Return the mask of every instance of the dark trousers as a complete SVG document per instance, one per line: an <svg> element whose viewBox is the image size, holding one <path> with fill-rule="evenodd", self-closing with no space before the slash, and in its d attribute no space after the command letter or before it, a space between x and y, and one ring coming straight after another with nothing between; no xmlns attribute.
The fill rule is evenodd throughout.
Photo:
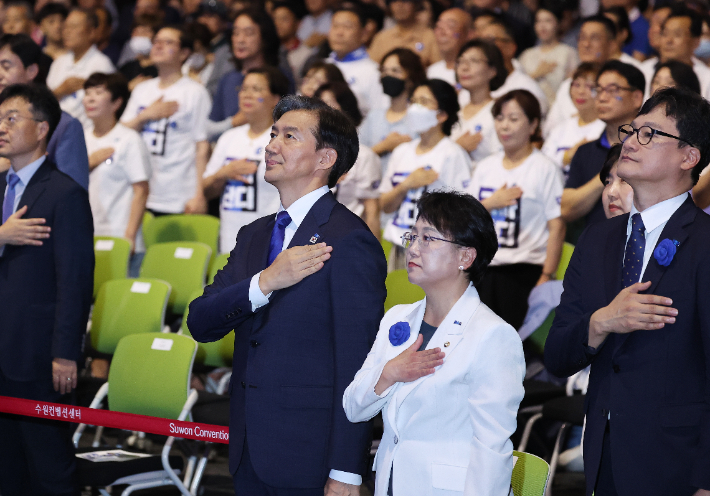
<svg viewBox="0 0 710 496"><path fill-rule="evenodd" d="M245 438L240 464L233 476L235 491L235 496L322 496L324 491L324 487L310 488L280 488L269 486L260 480L253 467L250 458L248 445Z"/></svg>
<svg viewBox="0 0 710 496"><path fill-rule="evenodd" d="M76 477L76 462L74 450L71 440L75 425L65 422L4 414L0 414L0 495L5 496L76 496L80 494ZM54 391L50 377L42 381L19 382L8 380L0 370L0 395L21 398L67 404L71 404L71 395L63 395Z"/></svg>
<svg viewBox="0 0 710 496"><path fill-rule="evenodd" d="M477 288L481 301L489 307L494 312L517 330L521 327L528 309L527 298L542 274L542 266L522 263L499 266L488 266Z"/></svg>
<svg viewBox="0 0 710 496"><path fill-rule="evenodd" d="M601 461L594 492L595 496L617 496L617 493L614 481L612 469L612 464L610 446L609 423L608 420L603 438Z"/></svg>

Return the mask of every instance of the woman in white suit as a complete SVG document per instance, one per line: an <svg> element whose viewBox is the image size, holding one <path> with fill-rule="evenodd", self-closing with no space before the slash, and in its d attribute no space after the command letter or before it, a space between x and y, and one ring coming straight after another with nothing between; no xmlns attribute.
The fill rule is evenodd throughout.
<svg viewBox="0 0 710 496"><path fill-rule="evenodd" d="M375 496L509 495L513 463L511 435L516 430L516 414L524 393L522 384L525 368L522 345L516 331L481 302L474 286L495 254L498 244L492 219L483 206L470 195L451 192L424 193L418 204L419 215L411 233L403 235L409 280L425 289L426 299L413 304L395 306L384 316L375 342L365 362L345 392L343 402L348 419L353 422L366 421L383 411L384 433L375 459L376 481Z"/></svg>

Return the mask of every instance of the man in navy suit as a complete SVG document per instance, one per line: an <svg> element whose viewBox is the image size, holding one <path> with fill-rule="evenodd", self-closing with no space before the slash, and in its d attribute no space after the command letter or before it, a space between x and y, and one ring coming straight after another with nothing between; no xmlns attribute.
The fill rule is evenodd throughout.
<svg viewBox="0 0 710 496"><path fill-rule="evenodd" d="M68 176L61 172L45 155L47 144L60 119L61 111L54 95L44 86L11 85L0 93L0 157L9 159L12 168L0 174L0 191L3 209L0 233L0 395L68 404L73 400L71 393L77 382L77 370L92 297L94 260L93 245L93 223L87 192ZM79 495L75 477L75 458L71 440L72 428L70 423L0 414L0 493L5 496L46 495Z"/></svg>
<svg viewBox="0 0 710 496"><path fill-rule="evenodd" d="M343 114L314 99L293 96L282 99L275 109L271 140L265 151L265 179L278 188L282 205L277 215L266 216L241 229L228 263L202 295L191 304L187 326L197 341L216 341L235 329L235 347L231 385L230 464L237 496L284 495L358 495L370 444L371 424L349 424L342 406L343 393L371 349L382 316L385 293L386 262L381 246L363 221L337 202L329 190L354 164L359 147L355 127Z"/></svg>
<svg viewBox="0 0 710 496"><path fill-rule="evenodd" d="M617 173L634 188L634 204L631 213L590 226L580 238L564 279L564 293L545 347L545 362L552 374L568 376L592 363L586 403L586 423L584 455L587 494L606 495L710 495L710 252L710 218L693 204L689 191L710 159L710 103L690 91L675 89L660 90L647 101L631 124L618 128L623 145Z"/></svg>

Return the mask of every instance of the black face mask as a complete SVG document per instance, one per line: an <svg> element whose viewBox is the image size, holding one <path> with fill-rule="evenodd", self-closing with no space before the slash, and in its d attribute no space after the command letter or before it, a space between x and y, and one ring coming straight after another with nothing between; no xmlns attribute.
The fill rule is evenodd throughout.
<svg viewBox="0 0 710 496"><path fill-rule="evenodd" d="M400 79L392 76L385 76L380 79L385 94L391 97L397 97L402 94L405 88L405 80Z"/></svg>

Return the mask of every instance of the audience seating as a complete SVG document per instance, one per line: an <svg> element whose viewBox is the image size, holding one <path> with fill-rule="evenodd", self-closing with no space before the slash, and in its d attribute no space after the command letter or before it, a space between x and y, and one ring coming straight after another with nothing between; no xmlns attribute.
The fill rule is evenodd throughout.
<svg viewBox="0 0 710 496"><path fill-rule="evenodd" d="M564 242L563 246L560 260L556 274L556 280L563 280L566 271L572 256L575 246L568 242Z"/></svg>
<svg viewBox="0 0 710 496"><path fill-rule="evenodd" d="M195 363L212 367L231 367L234 350L234 331L232 331L219 341L208 343L197 343L198 348L196 356ZM179 333L187 336L192 337L187 326L187 321L189 310L189 304L185 311ZM202 290L198 290L191 295L190 302L196 298L202 295Z"/></svg>
<svg viewBox="0 0 710 496"><path fill-rule="evenodd" d="M546 461L534 455L519 451L514 451L515 463L513 470L511 486L512 486L514 496L544 496L548 484L549 466Z"/></svg>
<svg viewBox="0 0 710 496"><path fill-rule="evenodd" d="M183 314L190 297L196 290L201 290L204 286L208 264L212 251L206 244L197 242L170 242L166 243L156 243L148 248L142 264L140 273L141 277L155 278L167 281L172 287L169 302L169 311L174 314L179 315Z"/></svg>
<svg viewBox="0 0 710 496"><path fill-rule="evenodd" d="M170 285L162 280L144 278L146 279L126 279L109 281L103 284L97 296L92 315L90 336L93 348L101 353L113 354L120 340L127 335L142 333L158 333L162 331L166 309L171 291Z"/></svg>
<svg viewBox="0 0 710 496"><path fill-rule="evenodd" d="M214 280L216 273L226 265L229 257L229 253L223 253L225 254L220 254L213 258L210 266L207 283L209 286Z"/></svg>
<svg viewBox="0 0 710 496"><path fill-rule="evenodd" d="M202 242L212 249L212 260L218 255L219 218L209 215L189 215L177 214L155 217L143 228L144 241L147 249L157 243L174 242L181 241Z"/></svg>
<svg viewBox="0 0 710 496"><path fill-rule="evenodd" d="M108 381L101 389L92 403L91 408L99 408L107 397L110 410L181 420L186 420L198 396L194 390L188 391L189 380L196 349L195 341L185 336L170 334L136 334L122 338L117 346ZM192 496L187 487L191 477L190 470L186 472L184 480L180 480L178 474L183 468L182 456L169 456L174 441L174 437L168 437L160 456L141 457L134 460L118 462L111 461L93 462L84 458L87 450L77 450L77 471L81 486L104 487L129 484L129 488L122 494L137 490L169 485L175 485L184 496ZM78 446L79 439L86 426L80 423L73 438L74 444ZM155 340L164 340L158 344ZM104 490L102 494L109 494Z"/></svg>
<svg viewBox="0 0 710 496"><path fill-rule="evenodd" d="M425 292L419 287L409 282L406 270L401 269L390 272L387 276L386 281L387 296L385 302L385 311L387 311L396 305L401 304L410 304L425 298Z"/></svg>
<svg viewBox="0 0 710 496"><path fill-rule="evenodd" d="M117 279L125 279L127 276L130 253L130 245L129 241L123 238L100 236L94 236L94 243L95 264L94 277L94 291L93 296L95 300L99 291L104 282Z"/></svg>

